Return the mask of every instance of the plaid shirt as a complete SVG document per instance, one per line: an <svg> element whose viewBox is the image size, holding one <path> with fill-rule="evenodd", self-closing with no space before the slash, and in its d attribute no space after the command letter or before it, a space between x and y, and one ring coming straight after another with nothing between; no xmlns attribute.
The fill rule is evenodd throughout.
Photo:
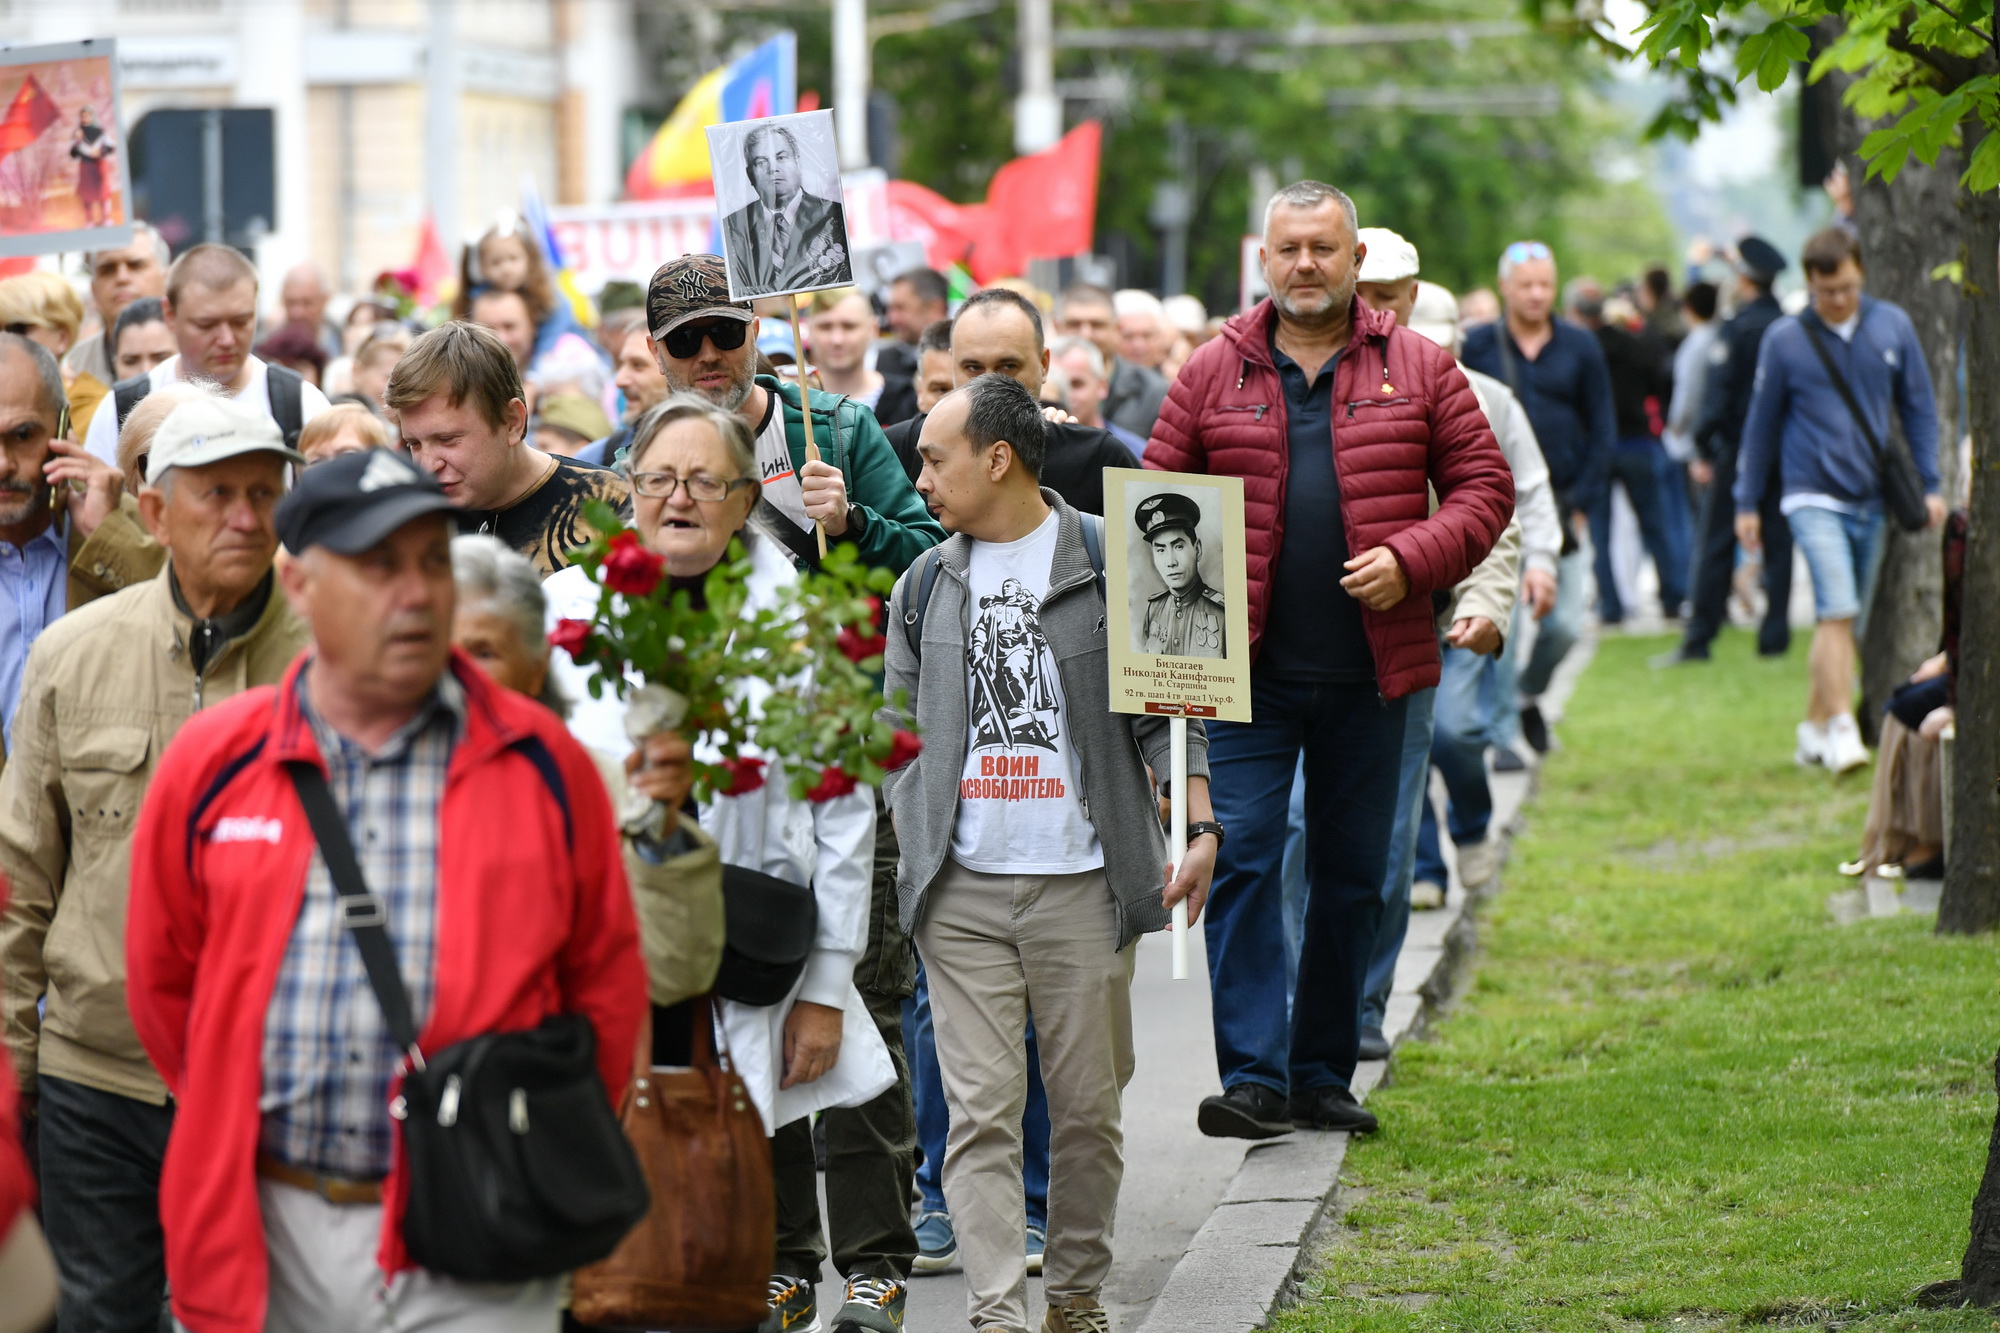
<svg viewBox="0 0 2000 1333"><path fill-rule="evenodd" d="M314 852L301 908L285 951L264 1024L261 1151L286 1165L347 1179L375 1180L388 1174L393 1144L388 1090L402 1055L387 1028L358 950L338 920L337 893L322 854ZM332 730L312 709L305 686L310 667L297 676L300 707L327 762L329 786L347 825L366 884L384 903L386 922L419 1031L432 1001L439 814L452 749L464 730L464 690L447 671L430 702L375 754Z"/></svg>

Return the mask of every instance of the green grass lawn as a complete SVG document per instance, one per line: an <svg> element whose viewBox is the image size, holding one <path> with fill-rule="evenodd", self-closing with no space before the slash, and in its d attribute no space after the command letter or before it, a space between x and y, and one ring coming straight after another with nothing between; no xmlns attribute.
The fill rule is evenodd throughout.
<svg viewBox="0 0 2000 1333"><path fill-rule="evenodd" d="M1318 1274L1278 1330L1679 1330L1768 1326L1886 1330L1992 1329L1985 1314L1917 1310L1913 1289L1956 1274L1994 1111L1993 1057L2000 1040L2000 942L1937 938L1919 916L1834 926L1826 898L1847 885L1833 868L1855 852L1867 797L1866 773L1839 780L1792 766L1792 730L1804 698L1803 644L1778 663L1755 659L1743 634L1726 635L1713 665L1654 673L1645 661L1665 640L1607 639L1576 691L1500 896L1485 907L1473 982L1432 1038L1399 1051L1393 1084L1370 1098L1385 1128L1348 1152L1343 1222Z"/></svg>

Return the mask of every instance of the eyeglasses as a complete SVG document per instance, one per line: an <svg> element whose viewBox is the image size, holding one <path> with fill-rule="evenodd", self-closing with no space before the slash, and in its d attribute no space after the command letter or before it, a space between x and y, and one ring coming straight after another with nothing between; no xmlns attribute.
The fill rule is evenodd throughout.
<svg viewBox="0 0 2000 1333"><path fill-rule="evenodd" d="M1503 252L1500 268L1502 276L1514 267L1526 262L1534 261L1553 260L1552 251L1547 244L1537 241L1522 241L1509 244Z"/></svg>
<svg viewBox="0 0 2000 1333"><path fill-rule="evenodd" d="M684 487L691 500L713 502L724 500L736 487L750 485L749 479L722 480L699 472L683 478L667 472L644 472L631 475L631 481L635 492L642 497L666 500L671 499L677 489Z"/></svg>
<svg viewBox="0 0 2000 1333"><path fill-rule="evenodd" d="M749 322L730 319L716 319L679 325L660 340L668 355L678 360L690 359L698 354L704 339L712 343L718 351L733 351L742 347L748 335Z"/></svg>

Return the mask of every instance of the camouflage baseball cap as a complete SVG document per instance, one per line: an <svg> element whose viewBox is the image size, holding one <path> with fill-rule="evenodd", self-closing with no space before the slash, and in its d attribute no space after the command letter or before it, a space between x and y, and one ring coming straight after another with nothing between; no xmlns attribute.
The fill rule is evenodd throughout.
<svg viewBox="0 0 2000 1333"><path fill-rule="evenodd" d="M751 302L731 302L723 258L712 254L693 254L664 263L652 276L647 295L647 318L649 330L656 341L684 323L703 317L729 317L748 323L755 317Z"/></svg>

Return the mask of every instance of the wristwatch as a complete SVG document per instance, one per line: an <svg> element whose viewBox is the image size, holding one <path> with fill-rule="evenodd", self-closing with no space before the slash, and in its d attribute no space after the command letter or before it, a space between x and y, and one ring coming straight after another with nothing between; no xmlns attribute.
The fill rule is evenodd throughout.
<svg viewBox="0 0 2000 1333"><path fill-rule="evenodd" d="M1225 839L1225 830L1219 822L1209 821L1199 821L1188 824L1186 829L1187 839L1190 845L1199 835L1212 833L1217 838L1217 849L1219 850Z"/></svg>

